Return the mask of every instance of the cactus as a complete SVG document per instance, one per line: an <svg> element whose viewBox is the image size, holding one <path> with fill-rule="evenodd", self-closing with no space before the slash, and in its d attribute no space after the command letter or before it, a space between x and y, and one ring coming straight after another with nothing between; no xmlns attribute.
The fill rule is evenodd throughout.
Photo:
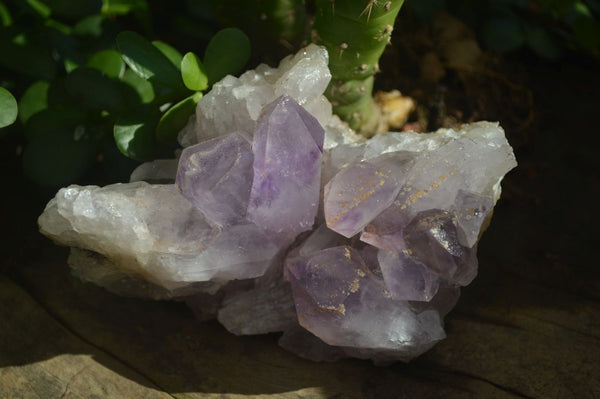
<svg viewBox="0 0 600 399"><path fill-rule="evenodd" d="M378 61L390 39L395 19L404 1L400 0L383 1L379 0L316 0L316 12L312 34L312 42L326 46L330 55L329 66L333 77L326 93L333 105L334 111L354 129L367 136L374 134L380 125L381 114L372 97L374 76L379 70Z"/></svg>

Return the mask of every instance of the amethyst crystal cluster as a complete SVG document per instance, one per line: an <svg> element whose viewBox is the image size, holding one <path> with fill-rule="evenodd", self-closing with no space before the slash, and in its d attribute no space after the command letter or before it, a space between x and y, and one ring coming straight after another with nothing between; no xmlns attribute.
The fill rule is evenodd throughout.
<svg viewBox="0 0 600 399"><path fill-rule="evenodd" d="M58 243L72 247L69 263L76 275L122 295L185 300L200 317L216 317L233 334L283 333L279 343L286 349L313 360L333 360L348 356L373 359L377 363L412 359L444 338L443 317L457 302L460 287L471 283L477 272L476 244L500 193L500 180L517 163L499 125L483 122L464 126L461 130L442 130L432 134L386 133L362 142L331 113L331 106L322 95L330 79L325 50L314 45L282 61L278 69L262 65L238 78L226 76L199 104L196 114L179 137L184 148L178 160L161 160L143 165L133 173L131 183L106 186L71 186L60 190L39 219L41 231Z"/></svg>

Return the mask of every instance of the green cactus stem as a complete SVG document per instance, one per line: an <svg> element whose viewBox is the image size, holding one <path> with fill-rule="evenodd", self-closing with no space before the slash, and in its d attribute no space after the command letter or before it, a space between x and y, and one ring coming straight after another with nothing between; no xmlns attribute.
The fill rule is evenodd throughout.
<svg viewBox="0 0 600 399"><path fill-rule="evenodd" d="M379 128L381 113L372 98L374 76L379 70L378 61L390 39L396 17L405 0L315 0L316 12L311 41L325 46L330 54L329 66L333 77L326 94L333 105L334 112L354 129L366 136L374 134Z"/></svg>

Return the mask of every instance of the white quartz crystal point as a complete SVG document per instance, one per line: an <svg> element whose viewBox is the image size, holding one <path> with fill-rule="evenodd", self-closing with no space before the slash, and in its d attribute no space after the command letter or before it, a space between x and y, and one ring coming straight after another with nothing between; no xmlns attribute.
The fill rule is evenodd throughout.
<svg viewBox="0 0 600 399"><path fill-rule="evenodd" d="M262 64L254 70L247 71L238 78L229 75L213 85L213 89L199 101L196 111L196 119L190 122L195 126L195 140L190 140L191 129L186 129L180 134L179 141L188 145L193 142L198 142L235 131L243 131L249 134L253 132L258 118L263 107L283 94L291 97L315 116L323 126L332 119L331 106L323 94L331 78L331 74L328 68L328 54L324 47L311 44L298 52L282 60L278 68L272 68Z"/></svg>

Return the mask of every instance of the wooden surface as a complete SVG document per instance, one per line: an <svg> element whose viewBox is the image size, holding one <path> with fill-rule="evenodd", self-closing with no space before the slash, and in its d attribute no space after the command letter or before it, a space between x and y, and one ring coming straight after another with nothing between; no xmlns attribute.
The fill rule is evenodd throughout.
<svg viewBox="0 0 600 399"><path fill-rule="evenodd" d="M544 139L519 154L520 166L504 181L505 196L496 209L493 221L479 247L480 273L474 283L465 289L457 307L446 319L447 339L411 363L378 368L366 361L352 360L320 364L299 359L277 347L277 334L253 337L233 337L215 322L198 322L184 305L120 298L69 276L65 252L36 236L33 225L14 223L14 232L30 231L23 242L18 234L7 242L0 280L0 398L354 398L600 398L600 286L598 253L600 234L597 211L600 194L597 128L585 124L597 109L582 101L580 114L568 116L563 125L543 125ZM584 92L560 87L566 98L581 97ZM548 113L560 113L560 103L548 101ZM571 127L580 129L577 134L571 134Z"/></svg>

